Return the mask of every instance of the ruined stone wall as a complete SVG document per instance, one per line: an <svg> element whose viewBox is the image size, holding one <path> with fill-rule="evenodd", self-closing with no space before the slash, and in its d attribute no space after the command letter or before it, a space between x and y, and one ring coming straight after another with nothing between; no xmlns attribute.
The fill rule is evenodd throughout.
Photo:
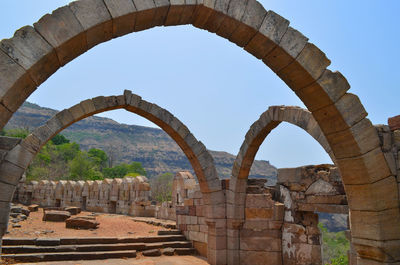
<svg viewBox="0 0 400 265"><path fill-rule="evenodd" d="M278 170L277 188L279 191L280 199L284 204L284 220L282 228L282 246L283 264L295 265L306 264L321 264L322 259L321 254L321 243L322 239L318 225L318 216L315 212L337 213L348 214L347 199L344 190L339 171L336 167L329 165L319 165L315 166L307 166L295 168L286 168ZM349 256L350 260L354 253L350 251Z"/></svg>
<svg viewBox="0 0 400 265"><path fill-rule="evenodd" d="M57 207L76 206L80 207L84 210L98 212L127 214L135 216L149 216L154 217L155 213L155 206L150 203L150 188L147 177L139 176L134 178L110 179L91 181L51 181L43 180L39 181L21 182L17 187L15 199L21 203L26 204L37 204L43 207Z"/></svg>
<svg viewBox="0 0 400 265"><path fill-rule="evenodd" d="M187 239L192 241L194 246L202 256L207 256L208 228L205 215L205 207L202 194L198 185L193 175L189 172L178 172L174 178L172 196L173 199L172 204L176 211L176 220L177 228L183 232Z"/></svg>
<svg viewBox="0 0 400 265"><path fill-rule="evenodd" d="M249 179L246 194L244 223L239 231L240 242L238 246L240 250L240 264L254 265L259 264L271 265L276 264L282 264L282 230L284 211L284 205L276 200L276 190L270 187L266 187L266 180Z"/></svg>

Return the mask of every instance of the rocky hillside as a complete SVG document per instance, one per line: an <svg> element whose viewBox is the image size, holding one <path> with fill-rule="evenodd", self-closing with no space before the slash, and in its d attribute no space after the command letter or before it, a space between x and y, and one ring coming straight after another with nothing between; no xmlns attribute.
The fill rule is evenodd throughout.
<svg viewBox="0 0 400 265"><path fill-rule="evenodd" d="M150 177L166 172L170 172L174 173L180 170L192 170L189 162L177 144L165 133L159 129L133 125L121 124L111 119L93 116L74 124L62 132L67 138L80 144L82 149L99 148L104 150L114 160L114 164L122 162L128 163L132 161L140 161ZM25 103L16 113L6 126L6 129L17 128L25 128L32 130L41 125L54 115L58 111L52 109L41 107L35 104L29 103ZM229 178L231 169L235 156L225 152L210 151L215 160L218 172L222 178ZM269 178L269 184L274 184L276 176L276 168L267 161L255 161L251 173L251 177L256 178Z"/></svg>

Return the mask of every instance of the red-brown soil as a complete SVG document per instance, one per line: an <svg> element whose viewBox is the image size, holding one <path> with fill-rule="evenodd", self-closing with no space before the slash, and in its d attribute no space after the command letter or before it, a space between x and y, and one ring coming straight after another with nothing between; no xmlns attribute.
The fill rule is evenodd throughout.
<svg viewBox="0 0 400 265"><path fill-rule="evenodd" d="M65 226L65 222L50 222L42 221L43 212L40 208L38 212L31 212L27 220L19 222L22 226L19 228L13 228L11 221L9 225L8 232L4 237L13 238L30 238L45 237L50 238L73 237L129 237L152 236L156 236L158 230L165 230L165 228L151 225L141 222L135 222L128 216L111 214L97 213L96 219L100 224L98 228L93 230L85 230L67 229ZM74 216L86 216L91 214L91 212L81 212L80 214Z"/></svg>

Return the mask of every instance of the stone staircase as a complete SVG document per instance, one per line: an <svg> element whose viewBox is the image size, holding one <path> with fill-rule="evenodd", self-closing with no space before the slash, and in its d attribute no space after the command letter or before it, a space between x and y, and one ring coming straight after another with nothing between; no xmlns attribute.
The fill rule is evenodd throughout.
<svg viewBox="0 0 400 265"><path fill-rule="evenodd" d="M171 248L175 250L171 254L182 255L192 255L196 252L191 243L177 230L167 230L163 231L159 231L157 236L151 237L146 237L106 238L55 238L21 239L3 238L2 257L3 260L10 260L18 262L64 261L69 260L89 260L119 258L135 258L140 251L146 256L146 251L153 250Z"/></svg>

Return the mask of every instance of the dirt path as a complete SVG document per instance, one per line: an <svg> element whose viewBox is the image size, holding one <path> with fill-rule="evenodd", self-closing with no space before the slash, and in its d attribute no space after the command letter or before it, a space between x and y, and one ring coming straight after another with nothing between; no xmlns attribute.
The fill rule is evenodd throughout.
<svg viewBox="0 0 400 265"><path fill-rule="evenodd" d="M71 237L128 237L151 236L157 235L157 230L166 230L163 227L155 226L140 222L135 222L130 218L132 217L120 215L99 213L96 217L97 220L100 224L98 228L94 230L78 230L65 228L65 222L48 222L42 221L43 212L41 208L38 212L31 212L27 220L18 223L22 226L19 228L13 228L10 222L8 232L5 236L7 238L31 238L44 237L48 238ZM81 212L78 216L83 216L91 214L90 212Z"/></svg>

